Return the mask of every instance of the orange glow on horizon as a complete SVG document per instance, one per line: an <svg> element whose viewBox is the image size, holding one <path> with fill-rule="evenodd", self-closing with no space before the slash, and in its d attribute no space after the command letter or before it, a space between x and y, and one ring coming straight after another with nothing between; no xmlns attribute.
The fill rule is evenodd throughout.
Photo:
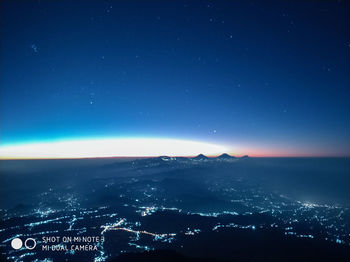
<svg viewBox="0 0 350 262"><path fill-rule="evenodd" d="M223 153L226 153L232 156L239 157L246 155L253 157L350 157L347 156L306 153L296 153L294 149L289 151L276 148L267 149L262 147L258 148L241 146L237 147L232 147L202 142L188 140L170 139L142 138L106 138L102 139L92 139L70 140L51 142L32 143L0 146L0 159L7 160L17 160L21 159L25 160L34 159L86 159L109 158L139 158L165 156L176 157L194 157L201 153L209 157L216 157Z"/></svg>

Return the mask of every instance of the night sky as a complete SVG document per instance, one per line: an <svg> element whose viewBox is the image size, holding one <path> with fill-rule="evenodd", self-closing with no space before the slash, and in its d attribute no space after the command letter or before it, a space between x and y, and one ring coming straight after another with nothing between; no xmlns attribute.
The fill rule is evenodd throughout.
<svg viewBox="0 0 350 262"><path fill-rule="evenodd" d="M1 145L34 141L98 137L141 137L186 139L227 145L233 148L232 153L258 155L288 155L337 156L350 155L350 52L349 2L344 1L75 1L1 1L1 54L0 131Z"/></svg>

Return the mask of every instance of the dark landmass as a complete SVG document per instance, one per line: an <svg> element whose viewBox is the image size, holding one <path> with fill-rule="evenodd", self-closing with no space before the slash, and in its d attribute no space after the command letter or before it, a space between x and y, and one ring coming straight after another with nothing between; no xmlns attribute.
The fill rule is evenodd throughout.
<svg viewBox="0 0 350 262"><path fill-rule="evenodd" d="M348 185L349 179L350 159L340 158L233 158L225 155L221 158L192 158L163 156L154 158L130 159L114 161L109 160L77 160L78 166L71 161L19 161L13 167L12 162L2 161L0 167L2 189L0 193L0 242L1 254L8 261L28 261L49 259L55 261L254 261L345 261L349 259L350 233L349 190ZM98 244L96 251L78 252L43 251L39 248L29 252L25 249L13 250L9 244L14 237L33 237L38 240L43 236L58 236L104 236L105 242Z"/></svg>

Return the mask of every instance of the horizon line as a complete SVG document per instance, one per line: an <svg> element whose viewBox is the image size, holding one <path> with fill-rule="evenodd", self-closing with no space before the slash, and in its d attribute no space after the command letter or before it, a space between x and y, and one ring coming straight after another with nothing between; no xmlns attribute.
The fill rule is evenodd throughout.
<svg viewBox="0 0 350 262"><path fill-rule="evenodd" d="M190 140L167 138L150 138L140 137L128 138L114 137L94 138L87 138L46 141L38 142L18 143L10 145L0 145L0 160L51 159L89 159L112 158L149 158L162 156L177 157L194 157L201 154L211 157L216 157L224 153L237 157L248 155L251 157L294 157L299 158L303 157L320 158L332 158L336 157L345 158L350 157L350 154L339 153L333 152L328 154L315 152L293 152L289 153L284 150L262 149L238 147L227 145Z"/></svg>
<svg viewBox="0 0 350 262"><path fill-rule="evenodd" d="M198 155L180 155L172 156L164 155L142 156L118 156L84 157L37 157L39 158L31 157L0 157L0 160L77 160L82 159L80 160L89 159L142 159L149 158L166 157L175 158L179 157L188 158L194 158L201 154L196 154ZM209 158L216 158L224 154L227 154L232 157L241 158L247 156L250 158L350 158L350 155L323 155L301 154L294 154L272 155L253 154L251 155L245 154L241 154L221 153L223 154L208 155L202 154Z"/></svg>

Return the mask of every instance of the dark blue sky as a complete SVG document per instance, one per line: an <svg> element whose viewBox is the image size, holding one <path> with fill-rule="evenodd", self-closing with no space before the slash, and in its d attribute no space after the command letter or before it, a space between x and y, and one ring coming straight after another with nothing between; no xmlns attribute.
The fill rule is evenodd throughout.
<svg viewBox="0 0 350 262"><path fill-rule="evenodd" d="M1 144L83 137L160 137L190 139L231 145L239 153L297 155L350 155L350 71L349 4L345 1L85 1L1 1L1 50L0 131Z"/></svg>

